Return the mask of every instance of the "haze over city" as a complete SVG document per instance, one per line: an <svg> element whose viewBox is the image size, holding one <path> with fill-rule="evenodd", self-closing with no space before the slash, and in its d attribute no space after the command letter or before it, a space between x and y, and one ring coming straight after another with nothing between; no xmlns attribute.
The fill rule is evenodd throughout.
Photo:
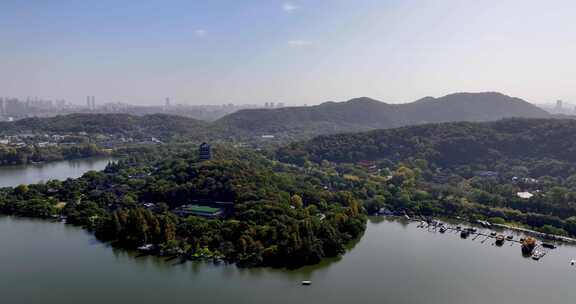
<svg viewBox="0 0 576 304"><path fill-rule="evenodd" d="M571 24L576 8L574 1L383 1L379 0L281 1L140 1L24 1L4 0L0 4L0 96L33 97L66 101L83 104L87 96L97 96L99 101L141 104L162 104L167 96L175 103L200 104L260 104L271 101L293 104L316 104L329 100L341 101L360 96L368 96L387 102L409 102L425 96L441 96L454 92L498 91L537 103L553 102L557 99L576 100L573 90L576 67L574 59L576 30Z"/></svg>

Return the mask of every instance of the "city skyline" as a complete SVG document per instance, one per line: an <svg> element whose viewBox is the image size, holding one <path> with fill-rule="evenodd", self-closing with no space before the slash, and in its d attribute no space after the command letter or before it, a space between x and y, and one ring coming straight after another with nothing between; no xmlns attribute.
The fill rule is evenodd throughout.
<svg viewBox="0 0 576 304"><path fill-rule="evenodd" d="M147 105L162 103L168 95L174 103L201 104L262 104L269 101L298 105L347 100L355 97L366 96L390 103L409 102L425 96L439 97L454 92L497 91L535 103L552 103L557 99L576 100L576 94L572 90L576 63L567 59L576 47L572 42L576 32L570 25L571 14L576 8L572 1L556 1L551 5L538 1L484 1L477 3L466 1L346 1L342 0L322 1L172 1L168 4L162 1L125 1L121 4L108 0L95 3L58 1L1 1L0 6L0 36L3 46L0 50L0 96L42 96L46 99L65 99L80 105L87 95L96 95L101 100Z"/></svg>

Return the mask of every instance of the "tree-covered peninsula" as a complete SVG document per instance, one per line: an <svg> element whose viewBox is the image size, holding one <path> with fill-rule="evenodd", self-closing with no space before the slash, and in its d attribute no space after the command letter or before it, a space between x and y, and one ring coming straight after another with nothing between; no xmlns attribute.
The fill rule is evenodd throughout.
<svg viewBox="0 0 576 304"><path fill-rule="evenodd" d="M337 190L326 187L334 178L320 172L308 172L298 168L277 163L255 153L225 148L217 149L213 159L202 162L197 159L196 149L188 152L182 148L156 147L131 153L130 157L111 164L102 172L89 172L80 178L0 189L0 209L2 213L20 216L51 218L57 216L65 217L68 223L83 226L93 231L99 239L124 248L133 249L147 245L159 254L209 258L228 261L243 266L297 267L318 262L323 258L338 256L344 252L346 244L359 237L364 231L366 218L358 197L346 187ZM222 214L201 216L185 212L195 208L201 211L216 209L213 204L223 204Z"/></svg>

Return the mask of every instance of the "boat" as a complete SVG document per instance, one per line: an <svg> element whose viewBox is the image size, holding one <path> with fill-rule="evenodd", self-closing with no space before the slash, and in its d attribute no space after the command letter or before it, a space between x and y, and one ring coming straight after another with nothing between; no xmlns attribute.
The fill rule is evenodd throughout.
<svg viewBox="0 0 576 304"><path fill-rule="evenodd" d="M536 241L535 239L531 237L528 237L522 240L522 242L521 249L523 254L528 256L532 254L533 251L536 246Z"/></svg>
<svg viewBox="0 0 576 304"><path fill-rule="evenodd" d="M495 244L499 246L502 246L505 240L505 239L504 235L498 235L496 236L496 240Z"/></svg>
<svg viewBox="0 0 576 304"><path fill-rule="evenodd" d="M513 236L511 235L509 235L505 238L508 240L513 240Z"/></svg>
<svg viewBox="0 0 576 304"><path fill-rule="evenodd" d="M461 238L467 238L469 235L470 234L468 230L464 229L466 230L462 230L460 234Z"/></svg>
<svg viewBox="0 0 576 304"><path fill-rule="evenodd" d="M538 260L544 256L546 254L543 252L541 252L537 250L533 252L532 259L534 260Z"/></svg>
<svg viewBox="0 0 576 304"><path fill-rule="evenodd" d="M154 249L154 245L152 244L148 244L141 246L137 248L138 251L145 252L149 252L153 250Z"/></svg>
<svg viewBox="0 0 576 304"><path fill-rule="evenodd" d="M404 216L406 220L410 220L411 218L407 215L405 214Z"/></svg>
<svg viewBox="0 0 576 304"><path fill-rule="evenodd" d="M439 231L441 232L439 233L445 233L447 230L448 229L444 226L442 226Z"/></svg>
<svg viewBox="0 0 576 304"><path fill-rule="evenodd" d="M491 227L491 224L487 221L477 220L477 223L481 225L482 227L489 228Z"/></svg>
<svg viewBox="0 0 576 304"><path fill-rule="evenodd" d="M550 243L542 243L542 247L548 248L550 249L554 249L557 247L554 244Z"/></svg>
<svg viewBox="0 0 576 304"><path fill-rule="evenodd" d="M576 260L572 259L570 262L570 263L573 267L576 263Z"/></svg>
<svg viewBox="0 0 576 304"><path fill-rule="evenodd" d="M302 285L307 286L311 285L312 283L312 282L308 280L305 280L301 282Z"/></svg>
<svg viewBox="0 0 576 304"><path fill-rule="evenodd" d="M496 232L492 232L491 231L490 236L494 237L498 234Z"/></svg>

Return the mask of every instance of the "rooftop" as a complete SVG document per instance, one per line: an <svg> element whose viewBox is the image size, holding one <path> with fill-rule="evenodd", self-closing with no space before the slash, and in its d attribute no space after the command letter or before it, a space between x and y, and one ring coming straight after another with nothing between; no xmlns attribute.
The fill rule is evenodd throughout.
<svg viewBox="0 0 576 304"><path fill-rule="evenodd" d="M207 214L213 214L218 212L222 210L219 208L212 207L208 206L194 205L185 205L180 208L181 211L196 213Z"/></svg>

